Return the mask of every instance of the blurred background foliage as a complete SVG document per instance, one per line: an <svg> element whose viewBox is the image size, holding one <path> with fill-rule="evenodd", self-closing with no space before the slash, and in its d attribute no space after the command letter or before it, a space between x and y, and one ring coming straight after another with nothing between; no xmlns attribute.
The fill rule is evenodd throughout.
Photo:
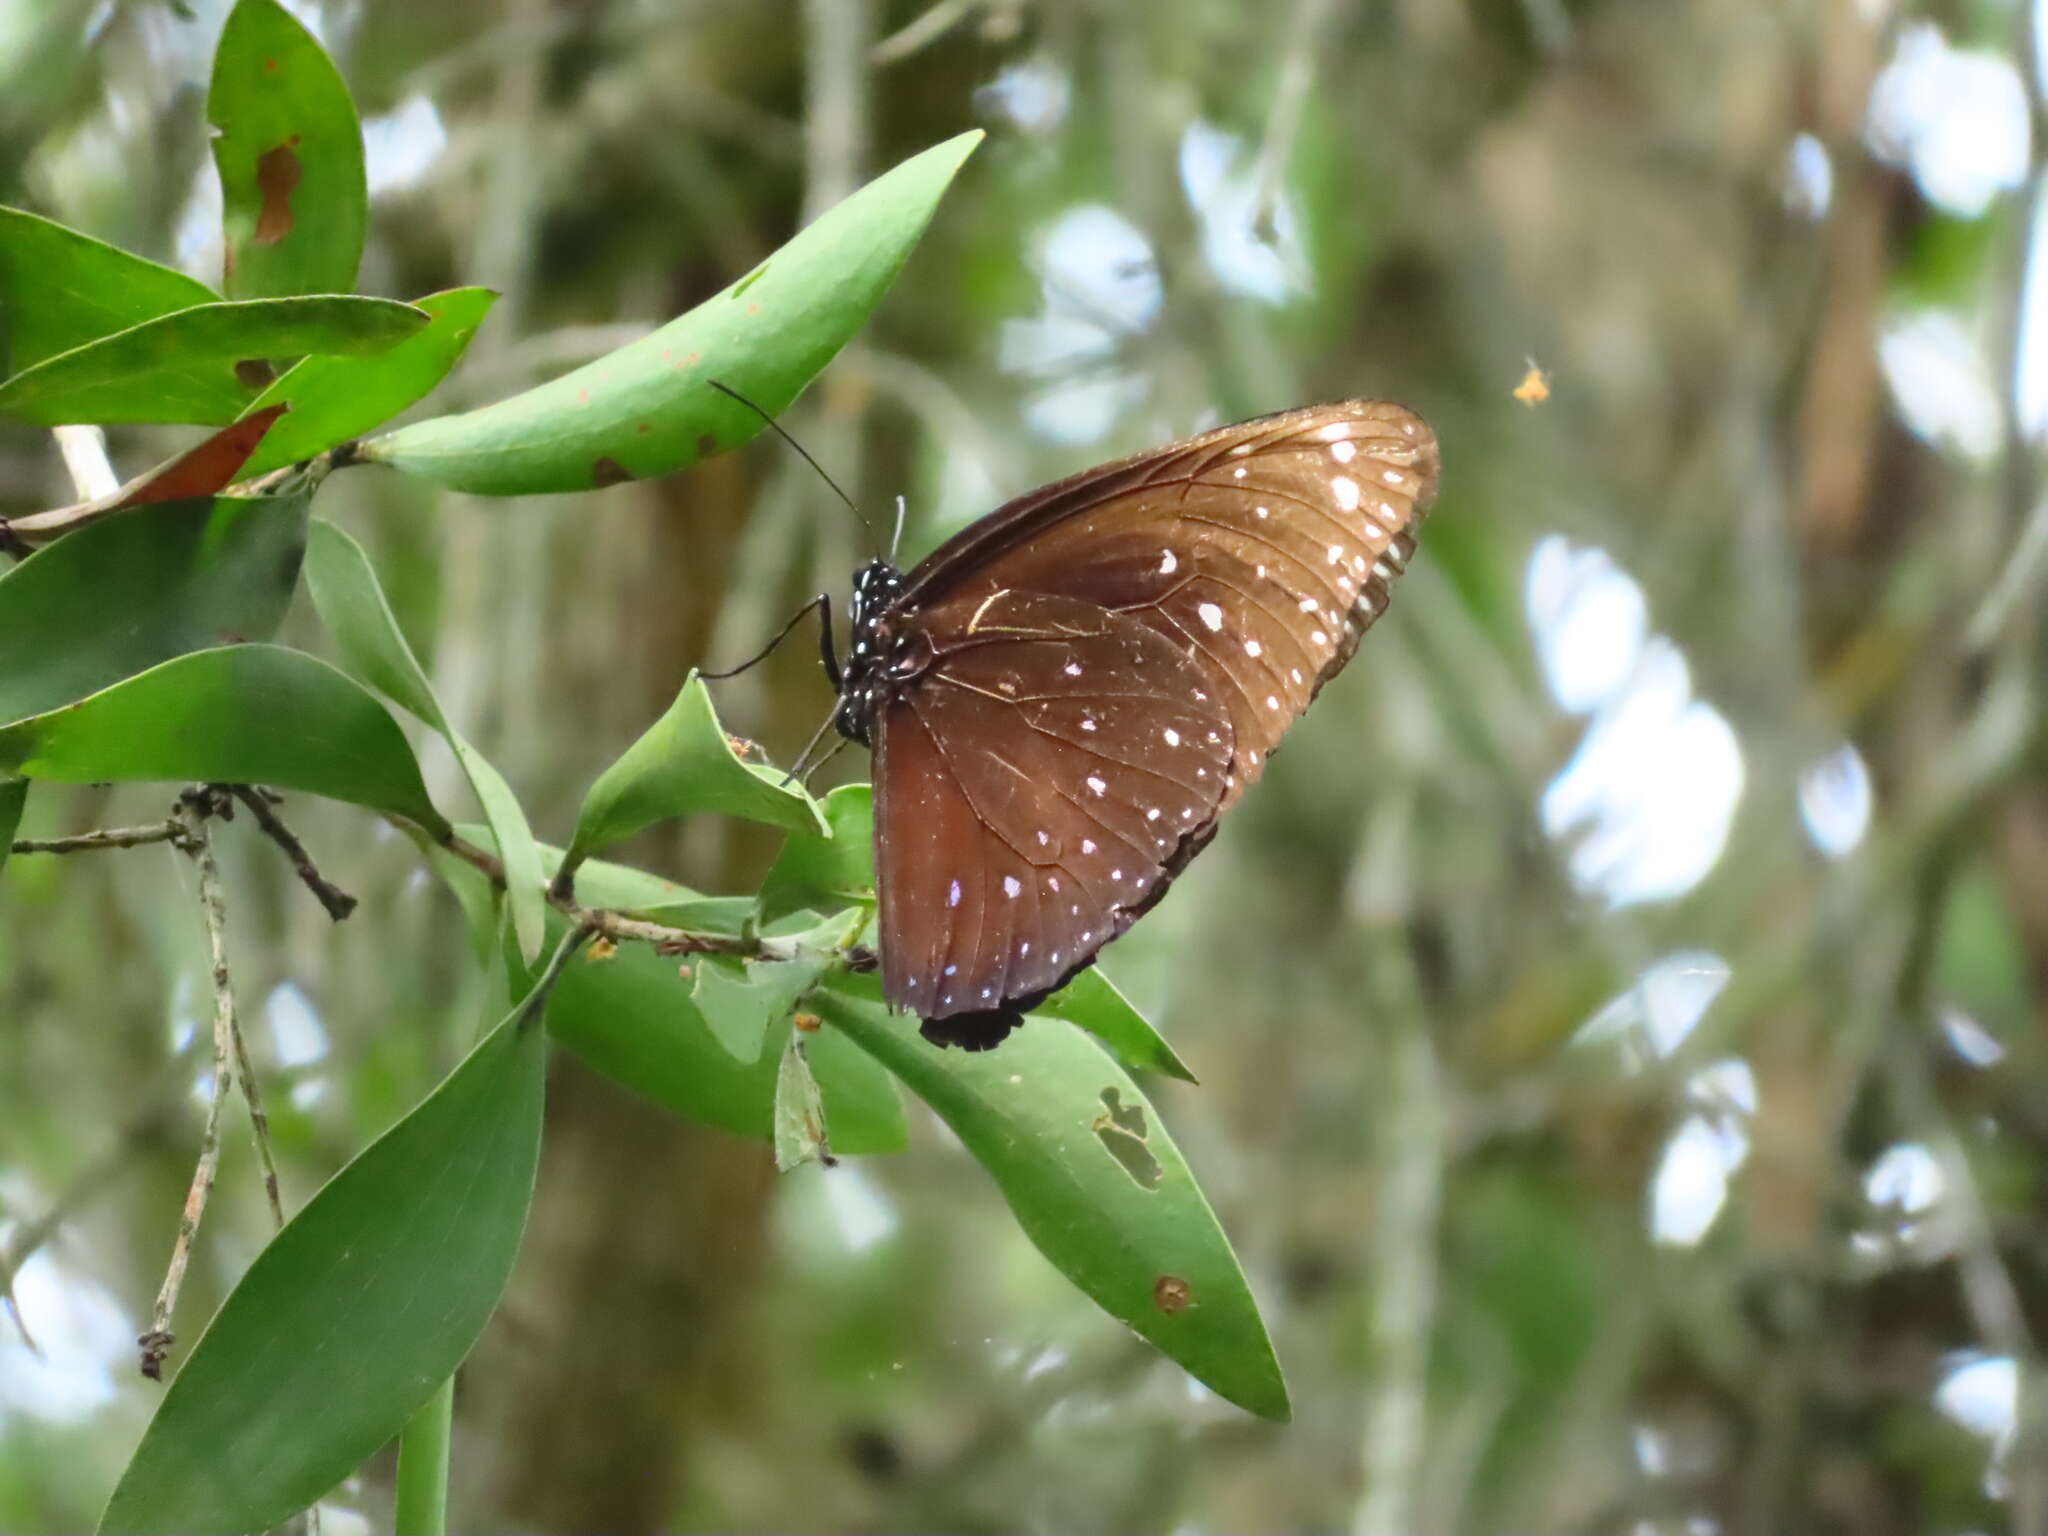
<svg viewBox="0 0 2048 1536"><path fill-rule="evenodd" d="M1151 1085L1251 1273L1294 1387L1295 1424L1263 1425L1212 1399L1101 1315L1039 1259L959 1145L919 1111L910 1154L774 1178L768 1149L675 1119L557 1056L539 1201L512 1293L461 1382L456 1524L481 1529L1931 1533L2048 1530L2048 1048L2048 795L2042 709L2048 329L2040 27L2027 0L604 0L293 0L341 63L368 124L373 223L363 289L398 296L485 282L506 295L437 408L489 400L618 344L713 292L874 171L969 125L991 130L867 336L787 420L868 508L908 495L914 549L1042 479L1227 418L1358 393L1414 404L1445 440L1446 488L1394 610L1178 890L1107 959L1204 1082ZM0 1317L0 1529L84 1529L156 1396L132 1365L198 1137L200 935L182 861L162 848L82 859L17 858L0 884L0 1246L37 1353ZM563 838L583 786L667 703L687 666L745 655L809 592L844 589L860 533L805 468L767 441L682 477L577 497L483 504L370 470L338 477L319 504L367 542L454 719L509 773L544 837ZM453 904L406 843L343 808L296 805L296 828L363 910L335 929L246 826L225 832L237 972L295 1204L447 1069L485 1006ZM218 214L200 106L221 0L9 0L0 7L0 197L212 278ZM268 1219L246 1138L235 1138L183 1307L189 1330L265 1241ZM721 690L728 724L789 756L829 703L812 657L796 645ZM638 840L626 855L704 889L750 889L774 834L703 818ZM47 433L0 432L0 514L73 499ZM150 819L160 794L42 793L25 834ZM391 1466L375 1461L322 1512L328 1536L382 1527ZM190 436L123 428L111 446L124 473ZM1532 364L1548 371L1547 400L1513 395Z"/></svg>

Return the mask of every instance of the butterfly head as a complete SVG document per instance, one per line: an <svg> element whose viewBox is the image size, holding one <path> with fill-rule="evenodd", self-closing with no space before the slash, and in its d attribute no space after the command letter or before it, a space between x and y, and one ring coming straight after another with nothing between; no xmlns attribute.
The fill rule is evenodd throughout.
<svg viewBox="0 0 2048 1536"><path fill-rule="evenodd" d="M872 718L890 688L921 671L926 652L921 636L902 625L898 602L906 584L903 574L890 562L876 558L860 569L855 576L849 610L849 650L841 681L841 700L834 723L847 738L869 744Z"/></svg>

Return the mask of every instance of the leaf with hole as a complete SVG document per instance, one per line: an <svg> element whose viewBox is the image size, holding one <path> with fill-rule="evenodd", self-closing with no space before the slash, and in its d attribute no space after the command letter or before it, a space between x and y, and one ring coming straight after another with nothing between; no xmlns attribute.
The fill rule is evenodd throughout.
<svg viewBox="0 0 2048 1536"><path fill-rule="evenodd" d="M250 782L325 796L409 820L439 839L451 830L427 796L414 755L394 719L375 698L338 670L307 654L271 645L241 645L186 654L75 702L0 729L0 776L72 783L167 781Z"/></svg>
<svg viewBox="0 0 2048 1536"><path fill-rule="evenodd" d="M789 959L756 960L706 954L693 963L692 1000L716 1039L737 1061L750 1062L757 1059L769 1030L790 1019L801 999L837 960L839 949L851 935L849 922L843 917L784 939L796 948Z"/></svg>
<svg viewBox="0 0 2048 1536"><path fill-rule="evenodd" d="M909 256L947 186L982 136L977 130L946 141L897 166L826 213L738 283L652 334L545 385L473 411L415 423L366 444L366 456L447 487L479 494L513 495L584 490L669 473L747 441L763 429L759 416L709 386L714 379L737 389L771 415L781 412L863 325Z"/></svg>
<svg viewBox="0 0 2048 1536"><path fill-rule="evenodd" d="M222 190L227 292L237 299L352 291L363 246L368 205L363 142L355 108L339 72L317 40L275 0L236 0L217 45L207 103L207 117L216 130L212 146Z"/></svg>
<svg viewBox="0 0 2048 1536"><path fill-rule="evenodd" d="M44 360L172 312L217 302L220 296L194 278L20 209L0 207L0 371L0 378L23 371Z"/></svg>
<svg viewBox="0 0 2048 1536"><path fill-rule="evenodd" d="M281 1524L326 1494L392 1438L469 1351L503 1292L523 1235L540 1148L546 1056L544 1032L529 1015L543 1000L530 996L422 1103L333 1178L261 1252L219 1310L166 1392L102 1519L102 1533L225 1533L263 1530Z"/></svg>
<svg viewBox="0 0 2048 1536"><path fill-rule="evenodd" d="M516 796L498 771L451 725L426 675L406 641L365 552L346 532L323 519L314 519L307 561L308 583L317 609L349 663L366 681L444 735L485 813L506 872L508 902L523 959L530 963L538 954L543 938L545 896L538 847Z"/></svg>
<svg viewBox="0 0 2048 1536"><path fill-rule="evenodd" d="M379 355L367 357L311 356L298 363L258 397L250 412L284 402L291 412L271 433L245 469L250 476L304 460L380 426L435 389L462 356L497 297L490 289L471 287L426 296L413 304L430 318L425 327Z"/></svg>
<svg viewBox="0 0 2048 1536"><path fill-rule="evenodd" d="M270 379L268 360L312 355L374 355L390 348L428 324L427 314L411 306L380 298L329 296L206 304L169 314L50 358L0 384L0 411L42 426L82 423L188 423L223 426L236 421Z"/></svg>
<svg viewBox="0 0 2048 1536"><path fill-rule="evenodd" d="M1170 1135L1137 1085L1086 1035L1057 1019L1035 1018L990 1052L936 1050L919 1036L915 1019L891 1013L880 1001L874 978L835 976L811 994L811 1006L926 1101L993 1176L1028 1237L1085 1293L1219 1394L1258 1415L1283 1421L1290 1414L1286 1388L1265 1329L1230 1245Z"/></svg>
<svg viewBox="0 0 2048 1536"><path fill-rule="evenodd" d="M817 804L798 784L785 784L782 770L743 761L721 727L704 684L693 673L668 711L593 783L585 798L564 867L572 872L589 854L658 822L705 810L787 828L830 833Z"/></svg>
<svg viewBox="0 0 2048 1536"><path fill-rule="evenodd" d="M268 639L282 622L296 587L307 538L307 502L303 496L277 498L204 498L120 512L51 544L0 575L0 724L69 704L177 656L238 641Z"/></svg>

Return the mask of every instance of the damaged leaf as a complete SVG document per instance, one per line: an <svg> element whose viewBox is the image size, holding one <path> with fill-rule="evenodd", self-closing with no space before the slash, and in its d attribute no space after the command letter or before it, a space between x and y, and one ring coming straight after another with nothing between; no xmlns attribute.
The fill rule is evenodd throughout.
<svg viewBox="0 0 2048 1536"><path fill-rule="evenodd" d="M935 1111L996 1180L1022 1228L1053 1264L1095 1301L1225 1398L1263 1417L1285 1420L1290 1412L1286 1388L1263 1323L1229 1244L1173 1140L1136 1084L1089 1038L1060 1020L1036 1016L991 1051L937 1050L919 1036L916 1019L893 1013L881 1003L874 978L834 975L813 992L808 1005L886 1067ZM1135 1170L1105 1143L1105 1131L1145 1154ZM1161 1305L1160 1276L1172 1276L1171 1303Z"/></svg>
<svg viewBox="0 0 2048 1536"><path fill-rule="evenodd" d="M803 1037L793 1032L781 1056L774 1109L774 1155L778 1171L785 1173L816 1160L830 1167L836 1162L829 1149L826 1118L821 1094L806 1057Z"/></svg>
<svg viewBox="0 0 2048 1536"><path fill-rule="evenodd" d="M353 290L364 240L367 200L362 136L355 108L339 72L317 40L275 0L236 0L217 47L207 105L208 118L217 130L212 146L222 188L227 295L247 299L312 294L345 294Z"/></svg>
<svg viewBox="0 0 2048 1536"><path fill-rule="evenodd" d="M176 500L209 497L231 484L287 406L277 404L217 432L194 447L139 476L107 496L52 511L12 519L9 526L14 533L32 542L45 527L72 532L112 512Z"/></svg>

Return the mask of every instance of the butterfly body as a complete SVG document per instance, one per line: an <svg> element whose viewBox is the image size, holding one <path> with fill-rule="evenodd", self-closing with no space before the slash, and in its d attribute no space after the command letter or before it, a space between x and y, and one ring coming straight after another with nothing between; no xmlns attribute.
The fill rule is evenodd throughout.
<svg viewBox="0 0 2048 1536"><path fill-rule="evenodd" d="M1430 430L1401 406L1352 400L1243 422L1073 476L1018 499L954 536L907 574L876 560L857 575L837 729L874 750L877 873L884 996L921 1016L928 1039L975 1048L989 1047L1153 905L1215 831L1218 818L1260 774L1281 734L1350 656L1414 549L1412 528L1434 493L1438 452Z"/></svg>

